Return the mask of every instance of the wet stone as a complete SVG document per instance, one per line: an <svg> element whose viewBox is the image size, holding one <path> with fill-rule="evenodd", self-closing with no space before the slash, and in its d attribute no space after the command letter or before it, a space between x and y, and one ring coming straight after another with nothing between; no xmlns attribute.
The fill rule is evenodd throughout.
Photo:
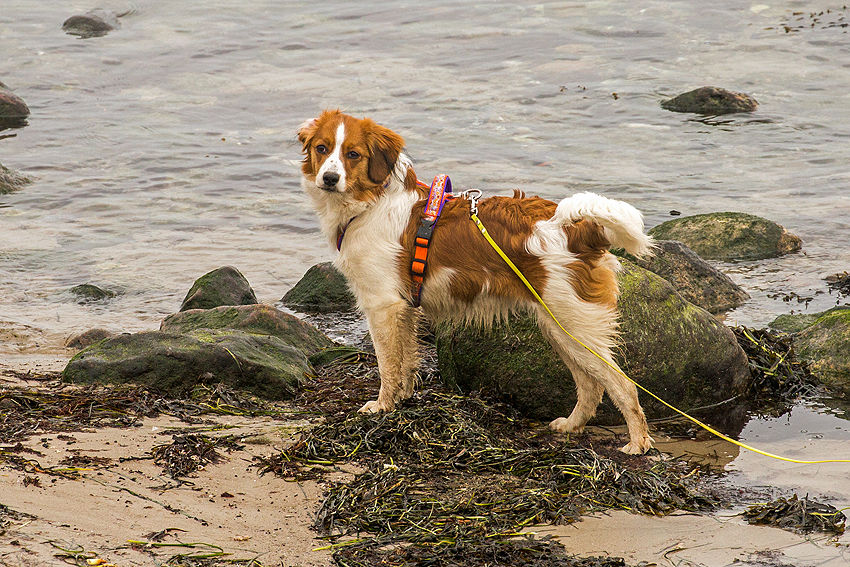
<svg viewBox="0 0 850 567"><path fill-rule="evenodd" d="M236 268L225 266L212 271L197 279L185 297L179 311L186 311L192 309L209 309L221 306L259 304L256 296L248 281Z"/></svg>
<svg viewBox="0 0 850 567"><path fill-rule="evenodd" d="M666 110L685 113L694 113L706 115L721 115L725 114L755 111L758 105L757 101L747 94L733 92L722 88L706 86L693 90L662 102L661 107Z"/></svg>
<svg viewBox="0 0 850 567"><path fill-rule="evenodd" d="M12 193L33 182L32 178L9 169L0 164L0 195ZM0 118L0 123L2 122L2 118Z"/></svg>
<svg viewBox="0 0 850 567"><path fill-rule="evenodd" d="M356 299L348 287L345 277L329 262L318 264L310 268L296 285L284 295L281 301L288 308L302 312L317 312L321 313L352 310L356 305Z"/></svg>
<svg viewBox="0 0 850 567"><path fill-rule="evenodd" d="M118 20L120 16L114 13L101 10L94 10L85 14L72 16L63 23L62 29L69 35L76 35L83 39L103 36L115 29L120 28L120 24Z"/></svg>

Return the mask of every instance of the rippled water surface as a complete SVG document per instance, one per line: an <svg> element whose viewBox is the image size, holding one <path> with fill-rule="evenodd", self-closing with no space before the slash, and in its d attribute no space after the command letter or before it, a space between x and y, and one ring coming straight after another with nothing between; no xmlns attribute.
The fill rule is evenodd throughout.
<svg viewBox="0 0 850 567"><path fill-rule="evenodd" d="M0 325L31 337L0 336L0 357L61 344L69 336L92 327L131 331L157 328L163 316L176 310L193 280L226 263L242 270L263 302L275 302L316 262L332 259L298 183L296 130L299 124L328 106L371 117L404 135L421 179L448 172L457 188L477 187L492 195L518 188L554 199L585 189L628 201L643 211L649 227L669 219L671 209L686 215L717 211L743 211L773 219L804 239L804 252L774 260L720 266L751 293L753 301L729 315L727 322L763 326L779 314L807 306L780 298L792 291L810 299L809 311L829 308L838 299L826 292L825 276L850 269L850 33L840 25L849 10L825 1L725 2L637 0L632 2L300 2L241 0L106 2L4 0L0 16L0 78L30 105L32 114L25 128L0 132L0 163L37 179L18 193L0 196ZM748 93L761 103L757 113L707 119L661 110L659 101L705 84ZM62 32L64 19L96 7L122 14L121 27L103 37L83 39ZM88 282L120 292L113 300L79 305L67 289Z"/></svg>

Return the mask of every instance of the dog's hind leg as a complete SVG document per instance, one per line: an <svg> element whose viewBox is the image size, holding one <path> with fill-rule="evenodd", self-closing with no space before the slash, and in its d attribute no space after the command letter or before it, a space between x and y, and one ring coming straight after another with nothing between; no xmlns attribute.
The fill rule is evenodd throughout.
<svg viewBox="0 0 850 567"><path fill-rule="evenodd" d="M401 301L390 305L384 305L379 308L364 309L378 362L381 384L377 400L368 401L359 411L363 413L374 413L393 410L398 402L413 394L414 374L417 362L417 341L416 332L417 312L405 302Z"/></svg>
<svg viewBox="0 0 850 567"><path fill-rule="evenodd" d="M571 371L576 382L578 399L576 406L568 418L557 418L549 426L556 431L581 431L587 421L594 415L604 389L623 415L628 426L630 441L620 450L629 454L642 454L651 447L652 442L644 414L640 405L635 385L619 374L604 361L618 368L610 353L610 346L613 340L614 330L612 315L600 307L600 312L589 320L581 322L571 321L565 309L553 310L561 323L577 338L601 356L605 361L601 360L566 334L543 309L538 309L538 321L544 335ZM558 300L552 300L552 304L558 305ZM586 304L583 312L588 316Z"/></svg>

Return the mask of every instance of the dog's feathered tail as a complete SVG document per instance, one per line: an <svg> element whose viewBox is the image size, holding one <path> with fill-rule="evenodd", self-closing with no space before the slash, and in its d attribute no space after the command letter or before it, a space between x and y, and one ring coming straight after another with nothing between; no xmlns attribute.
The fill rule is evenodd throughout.
<svg viewBox="0 0 850 567"><path fill-rule="evenodd" d="M576 194L561 201L557 207L555 215L551 220L566 225L570 225L581 219L594 222L604 227L606 236L614 248L620 248L637 257L652 256L654 244L653 239L644 233L643 215L635 208L624 202L607 198L593 193L586 192Z"/></svg>

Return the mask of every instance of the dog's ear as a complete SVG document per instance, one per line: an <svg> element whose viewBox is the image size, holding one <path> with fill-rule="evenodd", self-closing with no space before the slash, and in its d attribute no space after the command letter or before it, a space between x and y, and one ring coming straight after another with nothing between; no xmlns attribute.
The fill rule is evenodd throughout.
<svg viewBox="0 0 850 567"><path fill-rule="evenodd" d="M403 138L391 130L374 123L369 124L367 143L370 153L368 174L371 181L377 184L384 183L394 169L396 162L404 147L404 142Z"/></svg>
<svg viewBox="0 0 850 567"><path fill-rule="evenodd" d="M316 132L318 119L316 118L311 118L301 124L297 132L297 136L302 145L305 149L309 141Z"/></svg>

